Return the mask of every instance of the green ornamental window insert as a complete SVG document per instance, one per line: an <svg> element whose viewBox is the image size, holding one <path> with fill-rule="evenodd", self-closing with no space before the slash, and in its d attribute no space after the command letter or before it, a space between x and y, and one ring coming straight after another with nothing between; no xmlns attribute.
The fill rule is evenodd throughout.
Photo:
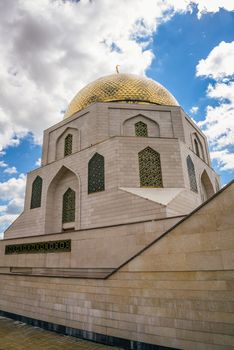
<svg viewBox="0 0 234 350"><path fill-rule="evenodd" d="M42 186L43 179L39 176L38 175L34 181L33 180L32 188L31 201L31 205L30 207L31 209L40 207L41 206L41 202Z"/></svg>
<svg viewBox="0 0 234 350"><path fill-rule="evenodd" d="M74 191L70 188L64 193L63 198L63 210L62 221L63 223L74 222L75 220L75 191Z"/></svg>
<svg viewBox="0 0 234 350"><path fill-rule="evenodd" d="M73 138L72 134L68 134L65 138L64 147L64 156L67 156L72 154L72 142Z"/></svg>
<svg viewBox="0 0 234 350"><path fill-rule="evenodd" d="M139 160L140 185L142 187L163 187L162 176L161 169L160 154L151 148L147 147L138 154Z"/></svg>
<svg viewBox="0 0 234 350"><path fill-rule="evenodd" d="M101 154L95 153L93 157L90 160L88 164L88 194L106 190L105 189L105 185L104 164L104 158Z"/></svg>
<svg viewBox="0 0 234 350"><path fill-rule="evenodd" d="M193 162L190 156L188 156L187 159L187 167L189 179L190 184L190 188L192 191L197 193L198 192L196 178L195 170Z"/></svg>
<svg viewBox="0 0 234 350"><path fill-rule="evenodd" d="M22 254L43 253L53 253L66 252L70 252L71 250L71 240L59 240L57 241L50 241L40 242L26 243L20 244L6 245L5 248L5 253L6 255L15 254Z"/></svg>
<svg viewBox="0 0 234 350"><path fill-rule="evenodd" d="M136 123L135 126L135 135L138 136L144 137L148 137L148 132L147 125L144 123L140 121Z"/></svg>

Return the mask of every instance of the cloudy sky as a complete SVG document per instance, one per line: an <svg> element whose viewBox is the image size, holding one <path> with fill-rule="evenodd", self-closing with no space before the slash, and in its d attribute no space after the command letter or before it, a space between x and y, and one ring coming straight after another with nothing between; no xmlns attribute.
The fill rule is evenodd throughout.
<svg viewBox="0 0 234 350"><path fill-rule="evenodd" d="M226 184L233 178L234 170L234 0L89 0L72 1L66 0L0 0L0 170L0 234L18 216L23 207L26 173L40 165L41 146L43 130L61 120L69 102L79 89L89 82L103 75L112 74L119 63L121 72L134 73L148 76L160 82L176 97L182 107L198 124L208 136L214 169L221 175L222 184Z"/></svg>

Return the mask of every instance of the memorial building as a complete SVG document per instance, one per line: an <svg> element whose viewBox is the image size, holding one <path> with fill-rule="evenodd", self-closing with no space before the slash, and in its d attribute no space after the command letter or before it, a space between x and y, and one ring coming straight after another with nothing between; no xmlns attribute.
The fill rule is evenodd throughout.
<svg viewBox="0 0 234 350"><path fill-rule="evenodd" d="M27 177L24 211L6 231L0 245L0 314L49 329L124 348L141 350L165 348L194 349L229 349L234 342L233 331L233 286L230 282L233 277L233 232L234 186L233 182L221 190L219 177L212 168L206 137L194 122L189 118L169 91L158 83L148 78L130 74L114 74L97 79L84 87L72 100L65 114L64 119L44 132L41 167L29 173Z"/></svg>

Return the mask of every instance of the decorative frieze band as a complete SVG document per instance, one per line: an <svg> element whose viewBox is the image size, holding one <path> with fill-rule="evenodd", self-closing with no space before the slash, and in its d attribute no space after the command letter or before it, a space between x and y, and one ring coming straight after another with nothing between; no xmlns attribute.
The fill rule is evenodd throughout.
<svg viewBox="0 0 234 350"><path fill-rule="evenodd" d="M71 240L69 239L67 240L62 240L52 241L40 242L28 243L18 244L6 245L5 248L5 254L8 255L13 254L44 253L53 253L66 252L70 252L71 250Z"/></svg>

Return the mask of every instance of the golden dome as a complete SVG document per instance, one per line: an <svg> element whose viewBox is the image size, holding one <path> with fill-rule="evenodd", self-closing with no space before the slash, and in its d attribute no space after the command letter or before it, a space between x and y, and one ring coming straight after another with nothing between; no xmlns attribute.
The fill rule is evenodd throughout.
<svg viewBox="0 0 234 350"><path fill-rule="evenodd" d="M160 84L148 78L131 74L114 74L112 75L104 76L92 82L79 91L70 104L65 114L64 118L68 118L79 111L96 102L118 102L139 103L154 104L174 106L178 106L178 103L170 92Z"/></svg>

